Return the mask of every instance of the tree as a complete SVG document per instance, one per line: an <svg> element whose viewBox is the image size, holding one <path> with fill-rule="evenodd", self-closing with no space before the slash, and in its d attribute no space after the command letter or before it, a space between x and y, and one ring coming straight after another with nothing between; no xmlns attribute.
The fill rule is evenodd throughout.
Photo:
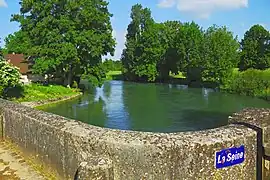
<svg viewBox="0 0 270 180"><path fill-rule="evenodd" d="M110 71L121 71L122 69L122 65L121 61L117 60L116 61L109 59L105 59L105 62L104 60L103 64L107 72Z"/></svg>
<svg viewBox="0 0 270 180"><path fill-rule="evenodd" d="M162 39L164 39L164 25L162 24L154 23L150 25L149 24L149 28L143 32L140 38L137 50L139 53L137 57L136 58L136 64L134 67L134 71L135 73L141 80L151 82L155 81L159 74L158 67L158 65L162 57L164 56L166 49L164 46Z"/></svg>
<svg viewBox="0 0 270 180"><path fill-rule="evenodd" d="M195 23L196 22L193 22L189 23L184 23L181 27L176 37L179 56L179 60L180 70L186 74L190 82L195 81L201 81L201 71L203 63L203 56L202 58L203 50L202 51L203 43L203 32L200 26Z"/></svg>
<svg viewBox="0 0 270 180"><path fill-rule="evenodd" d="M239 44L236 37L234 37L232 32L228 31L226 27L218 27L214 25L206 30L204 37L204 46L203 50L204 54L203 63L203 69L202 76L204 81L208 81L216 84L217 85L222 85L226 84L228 79L231 74L232 69L236 67L239 62L238 57Z"/></svg>
<svg viewBox="0 0 270 180"><path fill-rule="evenodd" d="M179 33L182 25L181 22L177 21L166 21L163 25L164 30L162 32L159 37L162 37L161 42L165 52L158 65L158 69L160 76L161 79L165 80L169 78L169 73L171 72L176 74L179 72L178 71L182 70L181 65L179 47L178 48L179 43L177 40L177 36Z"/></svg>
<svg viewBox="0 0 270 180"><path fill-rule="evenodd" d="M142 33L148 29L150 25L151 25L155 22L154 21L151 16L151 10L147 8L143 8L141 4L137 4L132 7L131 14L131 21L129 25L128 24L126 39L126 47L123 51L121 59L123 65L124 71L123 69L124 76L126 79L131 80L137 80L143 78L143 74L138 74L138 68L136 68L139 62L138 61L142 53L142 48L139 48L140 44L140 39L142 35Z"/></svg>
<svg viewBox="0 0 270 180"><path fill-rule="evenodd" d="M23 54L27 54L27 52L30 48L31 46L29 38L21 29L13 34L9 34L5 39L5 53L10 53Z"/></svg>
<svg viewBox="0 0 270 180"><path fill-rule="evenodd" d="M259 69L264 70L262 69L266 69L270 67L270 55L269 51L270 33L263 26L259 25L254 25L245 33L244 38L241 42L241 49L242 51L241 56L241 60L239 66L240 70L246 70L250 68Z"/></svg>
<svg viewBox="0 0 270 180"><path fill-rule="evenodd" d="M21 0L21 7L20 14L14 15L12 19L20 23L22 32L30 39L31 46L26 54L36 58L35 59L34 71L40 74L52 73L55 75L60 74L65 77L65 85L71 85L73 78L82 74L92 72L91 68L98 67L102 60L101 56L109 54L113 55L115 45L115 41L112 36L112 27L110 21L111 14L108 11L107 7L108 3L103 0L90 1L88 0L68 1L64 0L37 0L35 1Z"/></svg>

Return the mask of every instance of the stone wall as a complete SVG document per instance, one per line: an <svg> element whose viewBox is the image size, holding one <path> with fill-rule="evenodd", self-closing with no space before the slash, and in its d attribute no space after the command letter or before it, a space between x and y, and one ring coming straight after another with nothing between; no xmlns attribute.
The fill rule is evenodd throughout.
<svg viewBox="0 0 270 180"><path fill-rule="evenodd" d="M255 179L256 173L256 132L248 128L241 126L231 125L209 130L193 132L165 133L153 133L139 132L115 130L97 127L89 125L62 117L15 104L0 99L1 114L3 117L3 130L5 138L17 144L31 154L36 154L41 161L48 165L58 173L64 179L73 179L75 175L79 179L113 179L117 180L142 179L152 179L156 180L173 179L197 179L209 180L238 179ZM215 152L231 147L245 145L245 161L241 164L226 168L220 169L215 169Z"/></svg>
<svg viewBox="0 0 270 180"><path fill-rule="evenodd" d="M263 131L263 145L265 149L265 155L266 155L270 157L270 109L261 109L249 108L234 114L229 118L229 122L245 122L253 125L262 129ZM263 176L265 180L269 180L270 178L270 161L266 160L263 160Z"/></svg>

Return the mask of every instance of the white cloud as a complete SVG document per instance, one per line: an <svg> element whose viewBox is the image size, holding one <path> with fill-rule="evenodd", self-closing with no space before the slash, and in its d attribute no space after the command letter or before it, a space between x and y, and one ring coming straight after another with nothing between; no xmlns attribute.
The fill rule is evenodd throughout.
<svg viewBox="0 0 270 180"><path fill-rule="evenodd" d="M158 5L159 7L166 8L173 7L175 4L176 3L175 0L161 0L159 4Z"/></svg>
<svg viewBox="0 0 270 180"><path fill-rule="evenodd" d="M230 10L235 9L244 8L248 7L248 0L160 0L160 2L157 6L164 8L168 8L176 6L179 11L192 14L200 18L208 18L214 11L223 10Z"/></svg>
<svg viewBox="0 0 270 180"><path fill-rule="evenodd" d="M0 7L7 7L7 2L6 4L5 0L0 0Z"/></svg>

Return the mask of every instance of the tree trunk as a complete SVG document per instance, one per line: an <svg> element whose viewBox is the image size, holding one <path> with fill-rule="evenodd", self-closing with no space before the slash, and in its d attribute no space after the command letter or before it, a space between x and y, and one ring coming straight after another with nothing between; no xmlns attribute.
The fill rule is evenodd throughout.
<svg viewBox="0 0 270 180"><path fill-rule="evenodd" d="M67 80L67 86L69 89L72 85L73 73L72 65L69 65L69 68Z"/></svg>

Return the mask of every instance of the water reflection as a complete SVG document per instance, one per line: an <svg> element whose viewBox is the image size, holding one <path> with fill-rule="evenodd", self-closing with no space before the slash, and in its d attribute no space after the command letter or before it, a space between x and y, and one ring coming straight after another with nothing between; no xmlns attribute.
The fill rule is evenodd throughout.
<svg viewBox="0 0 270 180"><path fill-rule="evenodd" d="M103 86L103 90L104 94L109 94L108 98L106 100L105 109L107 114L107 118L106 127L116 128L125 129L130 129L130 126L129 115L125 108L123 101L123 82L119 81L112 81L111 83L107 83ZM110 92L106 91L110 88ZM106 86L111 87L109 88L105 88Z"/></svg>
<svg viewBox="0 0 270 180"><path fill-rule="evenodd" d="M46 111L82 121L83 122L98 126L119 129L144 131L167 132L200 130L205 129L218 127L227 124L227 117L233 113L247 107L270 107L268 102L259 99L242 96L221 93L211 89L199 89L189 88L186 86L168 84L170 85L141 84L118 81L111 81L105 83L101 88L91 89L80 98L57 104L46 106L42 109Z"/></svg>

